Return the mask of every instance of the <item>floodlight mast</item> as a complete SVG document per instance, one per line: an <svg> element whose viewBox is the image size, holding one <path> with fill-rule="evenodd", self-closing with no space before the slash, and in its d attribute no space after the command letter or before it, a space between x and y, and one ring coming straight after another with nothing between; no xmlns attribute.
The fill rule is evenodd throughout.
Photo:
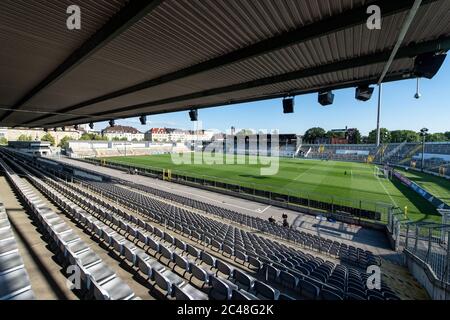
<svg viewBox="0 0 450 320"><path fill-rule="evenodd" d="M380 118L381 108L382 90L382 83L378 84L378 98L377 117L377 125L376 138L376 142L377 148L380 144L380 134Z"/></svg>
<svg viewBox="0 0 450 320"><path fill-rule="evenodd" d="M380 144L380 120L381 98L381 85L390 68L405 37L409 29L411 24L419 9L422 2L422 0L415 0L412 7L409 12L405 20L401 29L395 45L387 62L378 81L379 91L378 102L377 133L377 139L376 143L378 147Z"/></svg>

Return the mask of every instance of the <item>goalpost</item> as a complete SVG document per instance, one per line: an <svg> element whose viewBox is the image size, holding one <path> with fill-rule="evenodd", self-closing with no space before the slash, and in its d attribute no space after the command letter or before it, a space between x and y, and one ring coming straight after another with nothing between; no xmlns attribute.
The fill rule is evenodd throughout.
<svg viewBox="0 0 450 320"><path fill-rule="evenodd" d="M378 177L382 177L387 179L391 179L392 177L392 168L391 168L387 166L380 168L379 166L375 166L376 174Z"/></svg>

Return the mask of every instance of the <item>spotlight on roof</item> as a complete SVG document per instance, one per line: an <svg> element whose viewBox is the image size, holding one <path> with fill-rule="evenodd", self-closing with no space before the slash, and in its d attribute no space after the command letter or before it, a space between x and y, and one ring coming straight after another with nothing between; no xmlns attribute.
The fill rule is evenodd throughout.
<svg viewBox="0 0 450 320"><path fill-rule="evenodd" d="M432 79L437 73L440 69L442 65L445 60L447 54L442 52L434 53L435 52L424 53L419 55L415 58L414 65L414 74L419 77L423 77L428 79Z"/></svg>
<svg viewBox="0 0 450 320"><path fill-rule="evenodd" d="M114 127L115 126L115 122L113 119L109 121L109 123L110 127Z"/></svg>
<svg viewBox="0 0 450 320"><path fill-rule="evenodd" d="M325 91L319 92L318 97L318 102L323 106L325 106L333 104L334 99L334 95L331 90L329 91Z"/></svg>
<svg viewBox="0 0 450 320"><path fill-rule="evenodd" d="M140 120L141 125L146 125L147 121L147 119L145 115L143 115L139 117L139 122Z"/></svg>
<svg viewBox="0 0 450 320"><path fill-rule="evenodd" d="M284 99L283 100L283 113L285 114L294 113L294 99L293 97L289 97Z"/></svg>
<svg viewBox="0 0 450 320"><path fill-rule="evenodd" d="M374 88L367 85L361 85L356 88L355 94L355 98L360 101L366 101L370 100L374 91Z"/></svg>
<svg viewBox="0 0 450 320"><path fill-rule="evenodd" d="M91 130L94 129L94 125L93 122L90 122L89 125L89 127Z"/></svg>
<svg viewBox="0 0 450 320"><path fill-rule="evenodd" d="M191 109L189 112L189 116L191 121L198 121L198 110L196 109Z"/></svg>

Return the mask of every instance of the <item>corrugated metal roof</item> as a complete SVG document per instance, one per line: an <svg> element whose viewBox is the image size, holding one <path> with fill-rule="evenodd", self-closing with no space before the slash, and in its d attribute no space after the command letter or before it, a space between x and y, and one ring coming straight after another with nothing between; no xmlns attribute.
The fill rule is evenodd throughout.
<svg viewBox="0 0 450 320"><path fill-rule="evenodd" d="M25 109L57 112L78 103L201 63L259 42L369 4L374 1L340 0L205 0L201 1L179 0L166 0L142 19L101 48L59 80L42 90L21 108ZM116 109L250 81L347 60L392 49L407 13L406 11L383 18L382 30L369 30L364 24L351 27L306 41L135 92L70 111L68 115L49 116L33 124L38 125L74 118L73 114L89 116L99 112L111 111L111 116L130 116L139 113L165 111L169 107L163 104L137 110L131 109L115 114ZM0 104L11 105L107 21L110 17L124 6L125 1L69 1L82 6L83 26L81 33L72 33L60 28L61 21L65 24L67 1L46 1L26 6L26 1L8 1L0 3L0 42L7 49L0 53L0 98ZM284 82L177 102L169 104L172 110L189 106L226 103L234 100L269 96L277 93L307 90L345 83L356 83L377 77L383 68L381 63ZM450 36L450 1L438 0L421 7L404 41L404 45ZM411 72L414 59L402 59L393 63L389 73ZM20 124L37 117L33 114L15 113L5 119L7 124ZM43 29L34 30L26 21L36 16L37 22L44 23ZM46 4L48 19L43 19Z"/></svg>

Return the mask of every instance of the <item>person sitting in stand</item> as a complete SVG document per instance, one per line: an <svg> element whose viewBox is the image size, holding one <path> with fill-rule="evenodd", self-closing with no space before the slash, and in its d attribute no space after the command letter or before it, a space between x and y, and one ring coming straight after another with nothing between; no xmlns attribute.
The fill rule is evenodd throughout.
<svg viewBox="0 0 450 320"><path fill-rule="evenodd" d="M268 220L270 221L268 222L275 223L275 220L273 216L271 216Z"/></svg>
<svg viewBox="0 0 450 320"><path fill-rule="evenodd" d="M287 220L287 219L286 217L283 221L283 227L288 228L289 228L289 224Z"/></svg>

